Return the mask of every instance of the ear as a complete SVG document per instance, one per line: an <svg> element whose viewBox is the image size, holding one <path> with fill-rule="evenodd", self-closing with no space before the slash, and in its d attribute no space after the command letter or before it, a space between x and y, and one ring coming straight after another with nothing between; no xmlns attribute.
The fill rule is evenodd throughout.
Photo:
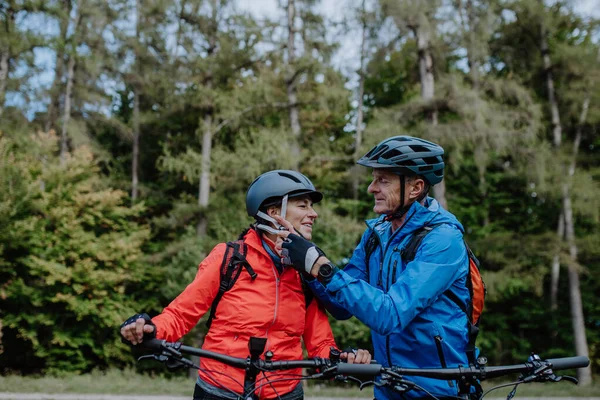
<svg viewBox="0 0 600 400"><path fill-rule="evenodd" d="M409 200L413 200L418 198L421 194L425 188L425 183L423 179L416 178L411 182L410 183L410 190L408 194L408 196Z"/></svg>
<svg viewBox="0 0 600 400"><path fill-rule="evenodd" d="M266 211L267 215L268 215L272 217L274 215L280 215L280 207L274 206L270 206L272 207L268 207L267 212Z"/></svg>

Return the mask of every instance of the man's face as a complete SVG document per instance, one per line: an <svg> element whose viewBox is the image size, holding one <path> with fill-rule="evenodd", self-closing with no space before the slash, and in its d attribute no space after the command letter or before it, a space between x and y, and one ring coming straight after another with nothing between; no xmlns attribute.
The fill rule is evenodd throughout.
<svg viewBox="0 0 600 400"><path fill-rule="evenodd" d="M374 203L373 211L378 214L392 214L400 205L400 177L392 172L380 169L373 169L373 179L368 188L368 192L374 195L375 205Z"/></svg>

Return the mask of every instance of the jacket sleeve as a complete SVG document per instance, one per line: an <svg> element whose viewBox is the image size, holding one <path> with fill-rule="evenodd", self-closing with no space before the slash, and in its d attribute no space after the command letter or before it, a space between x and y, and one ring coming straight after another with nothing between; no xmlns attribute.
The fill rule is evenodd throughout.
<svg viewBox="0 0 600 400"><path fill-rule="evenodd" d="M162 313L151 319L156 326L158 339L164 339L170 341L176 341L186 334L196 325L199 320L209 309L218 292L220 281L220 269L226 247L226 243L221 243L214 248L211 252L200 264L194 280L164 309Z"/></svg>
<svg viewBox="0 0 600 400"><path fill-rule="evenodd" d="M426 236L418 250L414 260L406 265L405 270L400 273L395 282L386 293L362 280L356 278L344 271L337 272L327 287L327 291L332 294L340 305L354 314L358 319L378 334L387 335L396 330L403 329L421 312L428 307L457 280L466 275L468 264L468 257L460 231L447 225L443 225Z"/></svg>
<svg viewBox="0 0 600 400"><path fill-rule="evenodd" d="M330 314L337 320L346 320L352 317L352 313L342 306L331 293L328 292L325 287L317 280L315 279L308 282L308 286ZM366 241L370 235L371 230L367 229L358 245L354 251L350 261L344 268L344 271L350 276L357 279L368 280L366 275L365 256L365 251L364 247Z"/></svg>
<svg viewBox="0 0 600 400"><path fill-rule="evenodd" d="M337 348L329 322L327 315L322 305L315 299L312 300L307 308L306 313L305 328L303 334L303 339L309 358L317 357L328 358L331 345Z"/></svg>
<svg viewBox="0 0 600 400"><path fill-rule="evenodd" d="M308 281L308 285L311 291L312 291L316 298L315 300L320 302L329 313L337 320L346 320L350 318L352 314L340 305L335 299L335 297L329 294L324 286L317 280L313 279L314 280Z"/></svg>

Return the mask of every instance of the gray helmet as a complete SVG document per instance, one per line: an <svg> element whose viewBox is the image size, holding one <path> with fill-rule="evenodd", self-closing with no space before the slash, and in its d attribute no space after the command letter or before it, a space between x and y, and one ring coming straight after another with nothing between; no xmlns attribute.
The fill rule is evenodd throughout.
<svg viewBox="0 0 600 400"><path fill-rule="evenodd" d="M264 173L254 180L249 187L246 196L246 204L247 212L249 216L255 217L260 208L267 205L274 204L282 200L283 196L287 195L292 197L309 194L315 204L322 200L323 196L321 192L317 191L311 181L305 176L297 171L287 170L275 170Z"/></svg>
<svg viewBox="0 0 600 400"><path fill-rule="evenodd" d="M424 177L430 185L434 185L442 181L443 177L444 167L443 157L444 151L442 147L434 143L421 139L409 136L394 136L383 141L374 147L365 155L358 160L357 164L373 168L385 168L390 170L399 175L411 176L420 175Z"/></svg>

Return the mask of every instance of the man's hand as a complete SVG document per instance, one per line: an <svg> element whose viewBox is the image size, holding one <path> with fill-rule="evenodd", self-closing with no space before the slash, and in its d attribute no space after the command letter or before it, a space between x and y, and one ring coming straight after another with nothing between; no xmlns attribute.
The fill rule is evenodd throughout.
<svg viewBox="0 0 600 400"><path fill-rule="evenodd" d="M324 255L323 251L318 248L315 244L298 235L293 234L289 234L282 244L282 250L281 254L283 263L287 265L292 265L298 270L310 274L317 260Z"/></svg>
<svg viewBox="0 0 600 400"><path fill-rule="evenodd" d="M134 345L141 343L146 338L154 338L156 335L155 325L153 324L151 318L145 313L143 314L137 314L129 318L121 325L120 332L124 340Z"/></svg>
<svg viewBox="0 0 600 400"><path fill-rule="evenodd" d="M330 261L325 256L324 252L311 242L298 235L292 224L278 215L274 216L278 223L287 229L279 232L276 244L276 250L281 257L284 264L291 265L300 272L304 272L316 278L320 266Z"/></svg>
<svg viewBox="0 0 600 400"><path fill-rule="evenodd" d="M368 350L360 349L354 349L350 351L345 351L340 354L340 359L345 360L350 364L368 364L372 361L372 356Z"/></svg>

